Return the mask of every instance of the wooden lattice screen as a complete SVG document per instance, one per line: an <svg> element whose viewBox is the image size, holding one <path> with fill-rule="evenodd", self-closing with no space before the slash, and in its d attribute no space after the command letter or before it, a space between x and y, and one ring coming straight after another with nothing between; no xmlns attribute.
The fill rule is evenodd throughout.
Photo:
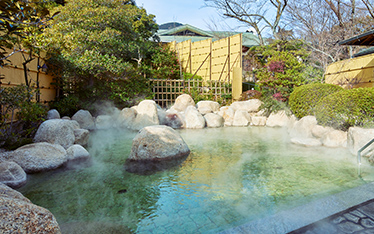
<svg viewBox="0 0 374 234"><path fill-rule="evenodd" d="M198 94L207 96L211 96L216 99L221 97L230 98L232 91L231 85L222 81L212 80L213 81L193 80L175 80L155 79L151 80L154 96L154 101L162 107L165 108L171 106L174 102L178 96L184 93L191 94Z"/></svg>

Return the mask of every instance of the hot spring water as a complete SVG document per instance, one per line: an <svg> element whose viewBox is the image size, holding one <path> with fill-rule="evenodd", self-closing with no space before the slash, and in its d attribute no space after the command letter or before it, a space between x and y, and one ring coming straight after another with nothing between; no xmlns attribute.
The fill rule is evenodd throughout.
<svg viewBox="0 0 374 234"><path fill-rule="evenodd" d="M124 168L124 164L131 150L132 140L136 133L120 131L99 131L92 133L88 149L93 159L90 165L77 166L71 170L62 169L45 173L30 175L28 184L19 190L34 203L50 210L56 217L64 233L193 233L218 232L304 203L366 183L367 181L358 178L356 158L344 149L331 149L323 147L308 148L291 144L285 131L281 129L247 127L249 128L228 128L193 130L181 130L180 133L192 151L187 159L179 165L170 168L145 175L129 173ZM370 177L370 165L361 165L361 174L364 179Z"/></svg>

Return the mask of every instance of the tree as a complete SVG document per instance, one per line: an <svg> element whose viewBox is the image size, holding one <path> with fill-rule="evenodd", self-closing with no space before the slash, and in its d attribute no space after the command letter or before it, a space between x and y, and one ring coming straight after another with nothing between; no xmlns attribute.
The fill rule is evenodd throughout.
<svg viewBox="0 0 374 234"><path fill-rule="evenodd" d="M112 0L72 0L53 10L61 12L46 31L43 43L48 46L50 57L49 64L50 70L58 71L58 76L62 78L58 80L65 94L71 94L79 97L79 100L91 103L104 99L109 99L121 106L126 105L133 99L139 97L149 97L150 91L145 73L152 74L152 69L160 69L152 66L150 61L154 55L150 52L162 53L162 51L154 49L160 46L156 41L155 34L159 26L154 21L154 15L148 14L144 8L137 7L134 1Z"/></svg>
<svg viewBox="0 0 374 234"><path fill-rule="evenodd" d="M271 31L275 39L279 39L277 33L282 15L288 3L288 0L204 0L206 7L211 7L217 9L224 17L231 18L235 19L241 22L245 25L255 30L259 38L260 45L264 45L264 40L263 33L265 28L270 28ZM275 11L275 14L272 13Z"/></svg>
<svg viewBox="0 0 374 234"><path fill-rule="evenodd" d="M307 42L310 50L312 51L311 58L315 62L314 66L324 70L329 63L347 58L355 51L354 47L345 48L339 45L338 42L363 32L373 27L374 21L367 16L367 11L359 4L354 0L344 1L346 0L308 0L302 1L292 0L289 4L286 10L285 19L293 28L297 36Z"/></svg>

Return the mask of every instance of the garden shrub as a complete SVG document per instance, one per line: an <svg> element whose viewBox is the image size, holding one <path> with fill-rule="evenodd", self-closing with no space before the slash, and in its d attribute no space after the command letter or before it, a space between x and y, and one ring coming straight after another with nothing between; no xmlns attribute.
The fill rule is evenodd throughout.
<svg viewBox="0 0 374 234"><path fill-rule="evenodd" d="M314 84L309 84L298 87L291 93L289 100L289 105L291 110L295 115L296 117L301 118L308 115L314 115L314 108L318 101L327 96L333 93L343 90L343 88L339 86L331 84L319 83L312 83Z"/></svg>
<svg viewBox="0 0 374 234"><path fill-rule="evenodd" d="M344 90L332 94L321 99L315 106L315 115L319 124L346 131L350 127L354 126L367 127L374 127L374 88L356 88L358 89Z"/></svg>

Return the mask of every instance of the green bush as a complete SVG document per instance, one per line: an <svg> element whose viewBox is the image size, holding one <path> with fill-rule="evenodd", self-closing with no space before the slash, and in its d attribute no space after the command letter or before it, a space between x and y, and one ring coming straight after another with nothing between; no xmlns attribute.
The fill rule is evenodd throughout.
<svg viewBox="0 0 374 234"><path fill-rule="evenodd" d="M370 127L374 127L374 88L356 88L358 89L344 90L337 92L325 97L318 102L315 107L315 115L319 124L320 124L342 130L347 130L350 126Z"/></svg>
<svg viewBox="0 0 374 234"><path fill-rule="evenodd" d="M289 105L291 110L295 115L296 117L301 118L308 115L314 115L314 108L318 101L327 96L333 93L343 90L344 89L339 86L331 84L317 83L312 83L314 84L309 84L298 87L291 93L289 100Z"/></svg>

